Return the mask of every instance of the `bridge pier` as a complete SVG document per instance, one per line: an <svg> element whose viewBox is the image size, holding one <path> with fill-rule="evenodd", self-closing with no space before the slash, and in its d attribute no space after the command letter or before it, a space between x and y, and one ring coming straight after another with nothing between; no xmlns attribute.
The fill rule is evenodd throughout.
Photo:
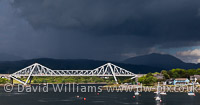
<svg viewBox="0 0 200 105"><path fill-rule="evenodd" d="M117 80L116 76L113 76L116 83L117 84L118 84L118 80Z"/></svg>
<svg viewBox="0 0 200 105"><path fill-rule="evenodd" d="M13 78L10 78L10 83L13 84Z"/></svg>
<svg viewBox="0 0 200 105"><path fill-rule="evenodd" d="M27 84L31 84L31 82L33 78L33 77L32 75L29 79L29 83Z"/></svg>

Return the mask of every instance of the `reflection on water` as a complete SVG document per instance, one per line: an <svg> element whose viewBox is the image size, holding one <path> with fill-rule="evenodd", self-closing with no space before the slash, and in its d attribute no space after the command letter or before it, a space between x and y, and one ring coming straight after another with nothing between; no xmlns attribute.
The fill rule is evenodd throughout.
<svg viewBox="0 0 200 105"><path fill-rule="evenodd" d="M156 105L162 105L160 101L156 101Z"/></svg>
<svg viewBox="0 0 200 105"><path fill-rule="evenodd" d="M198 92L195 97L193 96L188 96L187 93L166 93L169 95L163 96L162 97L162 102L157 101L156 102L154 98L155 94L153 92L149 93L141 93L141 96L137 96L133 97L134 93L129 92L117 93L109 93L105 91L99 94L95 93L64 93L66 92L60 93L55 93L51 92L47 93L7 93L3 92L3 89L0 89L1 94L0 92L1 105L68 105L66 104L71 105L98 105L198 105L200 102L200 96ZM76 97L79 96L78 98ZM85 98L86 100L83 99Z"/></svg>

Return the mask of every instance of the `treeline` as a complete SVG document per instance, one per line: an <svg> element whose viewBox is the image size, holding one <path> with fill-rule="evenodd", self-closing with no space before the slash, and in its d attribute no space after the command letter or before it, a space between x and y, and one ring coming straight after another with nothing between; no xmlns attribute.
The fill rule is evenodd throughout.
<svg viewBox="0 0 200 105"><path fill-rule="evenodd" d="M148 73L148 74L143 76L139 78L138 77L138 82L143 83L145 85L154 85L154 83L158 81L156 77L153 76L153 73Z"/></svg>
<svg viewBox="0 0 200 105"><path fill-rule="evenodd" d="M110 82L110 78L108 79L101 78L97 77L79 77L73 76L75 77L33 77L32 83L99 83L106 82L104 83L112 82L112 79Z"/></svg>
<svg viewBox="0 0 200 105"><path fill-rule="evenodd" d="M182 69L178 68L176 69L169 70L167 71L168 70L163 70L159 73L159 72L152 73L148 73L148 74L139 78L138 77L138 82L142 83L146 85L154 85L154 83L161 81L165 81L166 79L175 78L188 78L189 80L190 76L196 75L200 75L200 68L196 69ZM164 76L165 77L161 80L159 80L155 77L154 76L155 74L160 74Z"/></svg>
<svg viewBox="0 0 200 105"><path fill-rule="evenodd" d="M174 78L188 78L193 75L200 75L200 68L196 69L187 69L189 70L182 69L176 68L178 69L173 69L168 71L166 70L162 70L161 73L162 74L164 75L165 79Z"/></svg>
<svg viewBox="0 0 200 105"><path fill-rule="evenodd" d="M5 78L0 78L0 84L3 84L10 83L10 80L9 80Z"/></svg>
<svg viewBox="0 0 200 105"><path fill-rule="evenodd" d="M65 77L33 77L32 82L33 83L106 83L111 84L115 83L114 79L113 77L105 78L93 76L86 76L82 77L74 76L67 77L67 76ZM117 78L119 83L127 82L131 82L133 80L131 80L129 76L129 78L125 77L121 77Z"/></svg>
<svg viewBox="0 0 200 105"><path fill-rule="evenodd" d="M93 76L86 76L80 77L82 76L78 77L80 76L64 76L60 77L54 76L56 77L52 76L48 77L42 76L38 76L40 77L33 77L31 83L37 83L35 84L44 83L52 83L56 84L69 83L101 83L110 84L114 84L116 83L114 79L114 77L108 77L108 78ZM134 83L134 79L133 81L130 77L117 77L118 83ZM26 81L27 77L23 77L19 78L20 80L25 81ZM12 81L15 83L21 83L15 80ZM30 81L29 79L28 84Z"/></svg>

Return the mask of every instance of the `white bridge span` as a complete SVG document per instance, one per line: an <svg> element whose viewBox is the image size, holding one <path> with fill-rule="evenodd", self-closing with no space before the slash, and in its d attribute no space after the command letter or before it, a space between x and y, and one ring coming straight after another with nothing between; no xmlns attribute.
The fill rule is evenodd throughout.
<svg viewBox="0 0 200 105"><path fill-rule="evenodd" d="M117 78L115 77L120 76L126 76L134 78L136 75L133 73L120 67L110 63L105 64L95 69L91 70L53 70L46 67L40 64L36 63L34 64L29 66L14 73L9 76L11 78L16 80L25 85L27 84L31 77L36 76L95 76L104 77L113 76L117 84L118 84ZM28 77L26 81L23 81L18 78L23 76Z"/></svg>

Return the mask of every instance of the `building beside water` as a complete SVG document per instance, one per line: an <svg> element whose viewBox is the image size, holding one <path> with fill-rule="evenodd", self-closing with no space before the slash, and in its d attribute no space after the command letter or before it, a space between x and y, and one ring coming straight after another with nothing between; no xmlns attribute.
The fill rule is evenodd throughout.
<svg viewBox="0 0 200 105"><path fill-rule="evenodd" d="M189 84L190 80L187 78L176 78L173 83L175 85L185 85Z"/></svg>

